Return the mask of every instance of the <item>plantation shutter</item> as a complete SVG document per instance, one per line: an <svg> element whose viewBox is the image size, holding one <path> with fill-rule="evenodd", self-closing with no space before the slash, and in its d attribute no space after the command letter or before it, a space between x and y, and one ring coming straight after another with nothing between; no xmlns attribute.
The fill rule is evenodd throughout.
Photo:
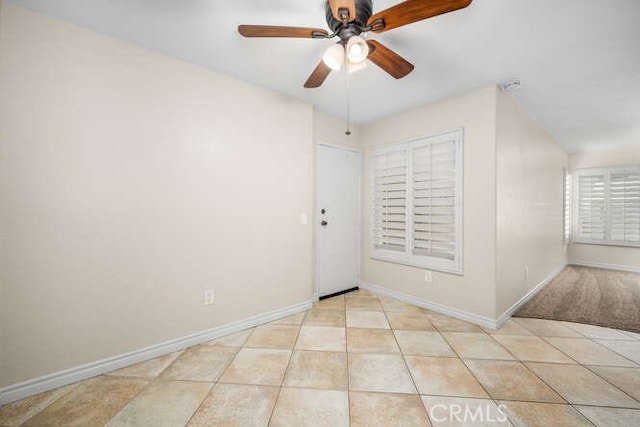
<svg viewBox="0 0 640 427"><path fill-rule="evenodd" d="M372 155L372 245L371 257L380 260L458 274L463 273L462 244L462 195L463 129L448 132L376 149Z"/></svg>
<svg viewBox="0 0 640 427"><path fill-rule="evenodd" d="M403 148L375 153L373 162L374 174L374 209L373 230L374 248L402 252L406 252L406 208L407 186L407 148Z"/></svg>
<svg viewBox="0 0 640 427"><path fill-rule="evenodd" d="M571 199L572 177L565 169L564 176L564 207L563 205L564 212L563 227L564 231L563 240L565 244L569 242L571 235Z"/></svg>
<svg viewBox="0 0 640 427"><path fill-rule="evenodd" d="M447 140L436 143L417 143L412 148L412 211L411 224L412 228L411 241L412 254L444 259L449 260L454 260L456 256L456 149L455 140Z"/></svg>
<svg viewBox="0 0 640 427"><path fill-rule="evenodd" d="M623 169L619 170L615 169L610 172L609 208L610 216L610 242L616 243L636 245L640 244L640 168L636 169Z"/></svg>
<svg viewBox="0 0 640 427"><path fill-rule="evenodd" d="M606 176L604 171L599 170L582 173L578 176L578 209L577 228L578 240L597 242L605 242L607 239L607 221L606 194Z"/></svg>

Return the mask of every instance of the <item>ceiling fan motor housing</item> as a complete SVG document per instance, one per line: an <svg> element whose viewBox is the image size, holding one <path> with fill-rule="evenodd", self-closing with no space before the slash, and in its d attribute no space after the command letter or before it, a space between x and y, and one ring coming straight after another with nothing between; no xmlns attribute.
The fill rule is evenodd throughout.
<svg viewBox="0 0 640 427"><path fill-rule="evenodd" d="M360 35L363 31L372 15L372 0L356 0L356 18L350 17L350 21L346 26L340 21L336 19L333 15L329 2L326 3L326 18L328 26L335 32L336 32L344 44L350 37Z"/></svg>

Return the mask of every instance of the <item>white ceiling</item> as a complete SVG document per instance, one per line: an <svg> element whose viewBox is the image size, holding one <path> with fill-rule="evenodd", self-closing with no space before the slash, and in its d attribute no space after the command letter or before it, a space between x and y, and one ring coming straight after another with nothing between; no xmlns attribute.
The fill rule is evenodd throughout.
<svg viewBox="0 0 640 427"><path fill-rule="evenodd" d="M372 64L366 70L350 75L352 119L361 124L490 84L503 82L513 76L521 79L524 87L511 95L567 150L572 151L609 146L640 145L640 0L475 0L468 8L370 37L380 41L412 62L416 68L409 76L397 81ZM244 39L235 28L240 24L259 24L325 27L323 0L10 0L16 4L70 21L80 26L143 46L306 101L335 116L345 117L347 78L345 72L333 73L319 89L304 89L302 85L333 41L304 39ZM396 4L400 0L374 0L374 13Z"/></svg>

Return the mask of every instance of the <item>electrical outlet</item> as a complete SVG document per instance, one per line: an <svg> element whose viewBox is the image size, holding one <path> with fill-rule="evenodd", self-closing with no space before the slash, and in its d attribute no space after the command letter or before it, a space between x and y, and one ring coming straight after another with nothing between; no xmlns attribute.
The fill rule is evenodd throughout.
<svg viewBox="0 0 640 427"><path fill-rule="evenodd" d="M204 299L204 305L210 305L214 304L215 294L214 290L212 289L208 290L205 290Z"/></svg>
<svg viewBox="0 0 640 427"><path fill-rule="evenodd" d="M431 271L425 271L425 282L430 283L431 283L433 279Z"/></svg>

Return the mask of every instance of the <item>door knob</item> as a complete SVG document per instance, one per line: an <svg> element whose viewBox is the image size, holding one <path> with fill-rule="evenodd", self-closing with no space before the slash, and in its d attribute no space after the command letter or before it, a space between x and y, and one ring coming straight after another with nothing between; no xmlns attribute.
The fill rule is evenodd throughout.
<svg viewBox="0 0 640 427"><path fill-rule="evenodd" d="M321 224L321 226L325 227L329 224L328 223L326 220L322 220L320 224Z"/></svg>

